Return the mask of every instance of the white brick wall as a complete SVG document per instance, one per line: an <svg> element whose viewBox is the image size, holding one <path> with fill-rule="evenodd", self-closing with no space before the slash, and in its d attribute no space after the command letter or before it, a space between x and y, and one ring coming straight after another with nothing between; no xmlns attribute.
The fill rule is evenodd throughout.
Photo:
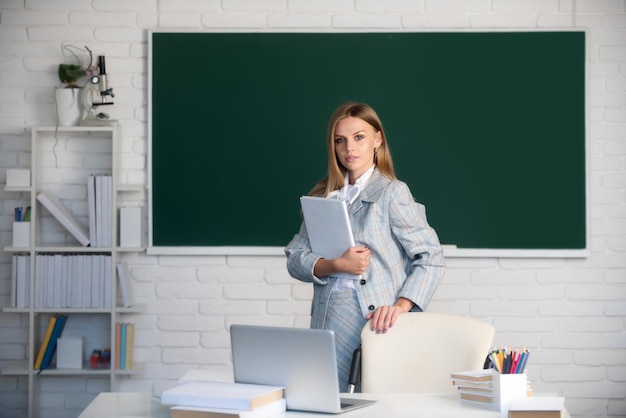
<svg viewBox="0 0 626 418"><path fill-rule="evenodd" d="M532 350L529 375L536 392L554 392L566 397L566 404L573 417L625 417L626 413L626 4L624 0L162 0L56 0L0 0L0 184L4 183L6 168L30 166L30 126L54 123L52 92L57 82L55 67L60 60L62 43L91 46L95 53L107 55L110 83L116 91L115 105L107 110L121 123L123 179L133 183L145 181L147 141L147 29L159 27L228 30L313 30L540 29L579 26L588 30L588 117L590 257L582 260L544 259L448 259L449 268L429 310L472 316L493 324L497 329L495 345L529 346ZM228 325L238 322L304 327L308 325L312 289L288 277L283 257L209 256L200 257L127 255L135 298L146 306L142 313L125 318L137 324L135 360L146 365L143 374L123 381L119 390L160 393L189 368L206 368L226 376L230 374ZM45 417L75 416L98 392L109 390L107 378L41 378L37 398ZM27 356L27 317L3 312L0 316L0 367ZM25 377L0 376L0 416L21 416L26 406ZM0 246L11 242L12 208L26 203L28 196L4 191L0 189ZM10 255L3 253L0 257L0 306L9 305Z"/></svg>

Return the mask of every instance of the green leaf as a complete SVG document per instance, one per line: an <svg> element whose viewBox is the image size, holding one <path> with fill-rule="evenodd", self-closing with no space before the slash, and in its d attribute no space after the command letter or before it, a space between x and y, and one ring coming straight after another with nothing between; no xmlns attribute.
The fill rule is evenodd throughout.
<svg viewBox="0 0 626 418"><path fill-rule="evenodd" d="M75 85L76 81L87 74L86 70L78 65L72 64L60 64L59 66L58 73L60 81L66 85Z"/></svg>

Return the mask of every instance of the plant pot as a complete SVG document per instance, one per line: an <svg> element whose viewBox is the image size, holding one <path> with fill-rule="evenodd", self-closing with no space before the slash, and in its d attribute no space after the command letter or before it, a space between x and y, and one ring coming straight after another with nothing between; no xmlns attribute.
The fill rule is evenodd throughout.
<svg viewBox="0 0 626 418"><path fill-rule="evenodd" d="M78 125L82 118L83 109L81 104L82 88L57 88L55 91L55 102L57 121L58 126L73 126Z"/></svg>

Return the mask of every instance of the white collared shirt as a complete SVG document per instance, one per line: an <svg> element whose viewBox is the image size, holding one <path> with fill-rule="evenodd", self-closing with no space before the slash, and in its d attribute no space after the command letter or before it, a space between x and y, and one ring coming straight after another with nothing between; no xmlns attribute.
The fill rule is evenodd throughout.
<svg viewBox="0 0 626 418"><path fill-rule="evenodd" d="M359 195L361 190L365 187L374 170L375 166L374 164L372 167L362 174L359 178L355 180L355 184L351 185L349 182L349 174L346 172L344 180L344 185L341 189L333 191L329 193L328 198L333 198L341 200L345 200L349 205L353 203Z"/></svg>
<svg viewBox="0 0 626 418"><path fill-rule="evenodd" d="M352 204L358 197L361 191L365 186L369 180L374 170L375 166L374 164L372 167L365 172L356 180L354 185L349 184L349 174L346 172L344 180L344 188L329 193L328 198L333 198L347 201L348 205ZM351 279L339 278L335 283L332 290L355 289L354 280Z"/></svg>

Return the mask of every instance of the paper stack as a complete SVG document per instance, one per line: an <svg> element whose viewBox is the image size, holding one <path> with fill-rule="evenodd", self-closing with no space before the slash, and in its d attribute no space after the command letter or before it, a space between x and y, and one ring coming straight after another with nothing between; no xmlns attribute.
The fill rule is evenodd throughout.
<svg viewBox="0 0 626 418"><path fill-rule="evenodd" d="M227 418L231 417L246 418L265 418L274 416L286 411L286 401L284 397L284 388L275 386L247 384L230 382L196 380L178 384L174 387L162 393L161 402L166 405L172 405L171 412L172 418Z"/></svg>
<svg viewBox="0 0 626 418"><path fill-rule="evenodd" d="M478 402L486 404L493 405L494 401L493 384L493 373L492 369L483 369L485 370L467 371L452 373L453 385L458 389L461 399L467 401Z"/></svg>
<svg viewBox="0 0 626 418"><path fill-rule="evenodd" d="M522 398L526 398L532 394L527 377L525 373L513 373L501 374L495 369L483 369L470 371L456 372L451 374L453 384L458 390L462 402L467 402L493 409L501 412L502 418L509 418L509 407L514 400Z"/></svg>

